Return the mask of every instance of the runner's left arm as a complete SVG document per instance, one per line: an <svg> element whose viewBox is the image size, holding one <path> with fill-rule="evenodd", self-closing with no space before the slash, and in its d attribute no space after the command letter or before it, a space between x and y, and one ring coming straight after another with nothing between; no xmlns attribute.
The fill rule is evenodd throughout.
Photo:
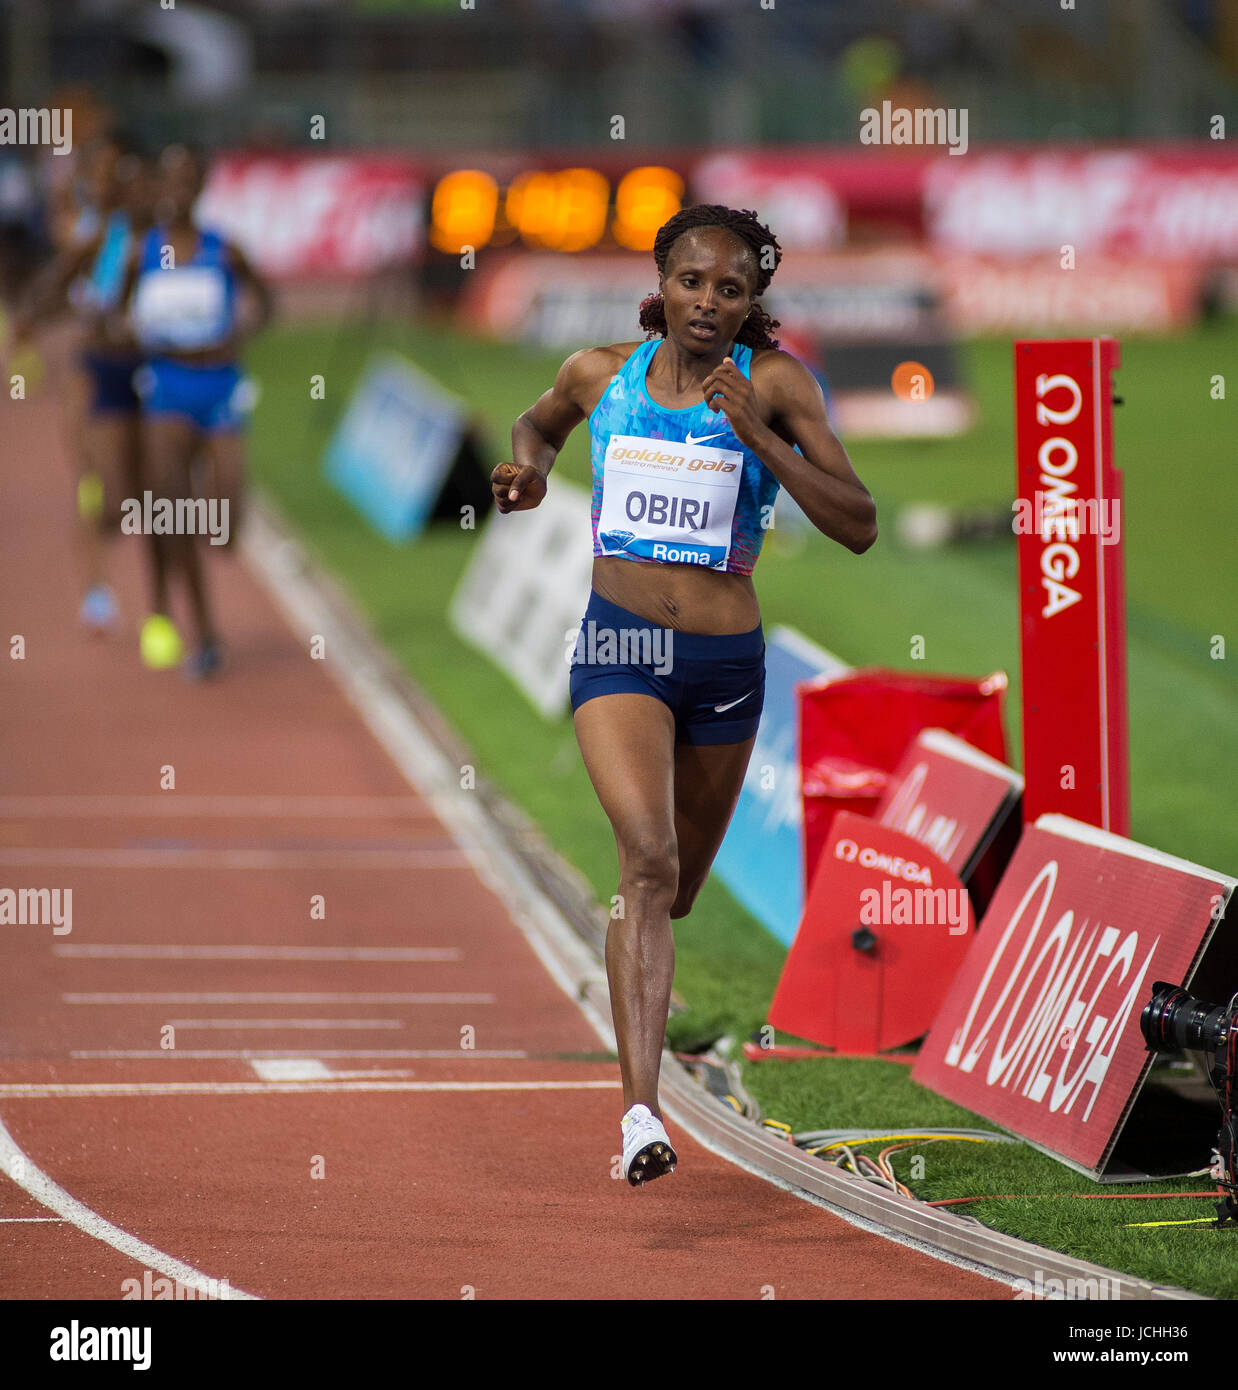
<svg viewBox="0 0 1238 1390"><path fill-rule="evenodd" d="M856 474L845 449L830 426L820 385L804 365L784 352L773 352L763 355L753 367L760 380L755 384L728 358L712 373L703 386L706 402L725 414L736 437L758 456L819 531L859 555L869 548L877 538L876 507L871 495Z"/></svg>
<svg viewBox="0 0 1238 1390"><path fill-rule="evenodd" d="M24 342L41 322L52 317L66 301L66 293L71 283L84 272L97 251L102 239L102 233L94 233L67 246L35 274L19 299L9 326L9 335L13 344Z"/></svg>
<svg viewBox="0 0 1238 1390"><path fill-rule="evenodd" d="M238 345L244 341L262 332L269 324L274 315L275 307L274 296L266 279L258 274L242 251L234 243L228 243L227 252L239 286L247 291L256 307L256 315L253 321L237 329L233 336Z"/></svg>
<svg viewBox="0 0 1238 1390"><path fill-rule="evenodd" d="M137 343L133 324L130 317L131 303L139 275L140 248L132 245L127 255L122 276L120 291L111 309L103 314L101 322L104 334L110 342L118 347L137 348Z"/></svg>

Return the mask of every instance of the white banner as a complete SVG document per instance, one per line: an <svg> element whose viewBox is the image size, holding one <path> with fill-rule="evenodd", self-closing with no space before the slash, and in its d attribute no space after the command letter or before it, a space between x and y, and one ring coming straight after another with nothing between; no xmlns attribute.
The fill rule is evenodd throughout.
<svg viewBox="0 0 1238 1390"><path fill-rule="evenodd" d="M504 669L546 719L561 717L568 702L569 663L575 642L567 635L578 630L590 597L592 564L591 494L551 476L545 500L533 511L491 514L453 599L449 616L456 631Z"/></svg>

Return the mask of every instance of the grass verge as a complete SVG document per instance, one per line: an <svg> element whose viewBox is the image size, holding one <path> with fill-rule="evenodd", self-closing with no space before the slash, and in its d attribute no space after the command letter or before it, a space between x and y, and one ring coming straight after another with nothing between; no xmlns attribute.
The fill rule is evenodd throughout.
<svg viewBox="0 0 1238 1390"><path fill-rule="evenodd" d="M471 403L498 458L508 457L510 424L547 386L564 354L475 339L441 325L381 322L367 327L311 323L282 328L255 345L249 364L263 391L251 438L255 477L366 614L373 628L474 751L479 770L538 823L557 850L589 879L601 904L615 891L614 843L579 758L569 719L545 722L496 667L453 634L445 615L476 535L449 524L431 527L413 547L394 546L377 536L325 482L320 464L326 439L371 351L398 349ZM1232 659L1217 655L1217 635L1233 642L1238 602L1228 557L1233 523L1219 501L1232 491L1232 404L1210 400L1208 382L1238 350L1238 321L1230 320L1179 339L1125 343L1116 434L1125 487L1133 838L1231 874L1238 862L1231 822L1222 814L1224 770L1238 762L1238 704ZM967 344L963 359L981 410L979 426L960 440L854 445L852 460L876 499L885 534L874 549L858 559L815 533L799 545L774 529L756 575L765 626L788 623L855 664L974 674L1004 669L1012 680L1006 728L1013 764L1019 766L1017 602L1013 543L912 555L895 547L888 522L899 506L918 500L1008 505L1013 486L1010 343ZM923 1177L911 1176L915 1149L894 1157L899 1177L925 1199L1015 1192L1038 1196L970 1204L965 1210L994 1228L1138 1276L1223 1297L1238 1296L1238 1276L1222 1234L1194 1226L1129 1229L1124 1223L1211 1214L1206 1201L1084 1201L1069 1194L1107 1191L1026 1145L926 1144ZM705 887L691 916L677 923L676 987L690 1008L672 1021L672 1044L683 1050L724 1035L743 1039L761 1026L786 953L715 879ZM745 1065L745 1082L766 1113L795 1129L991 1125L912 1082L905 1067L888 1061L823 1060ZM554 474L588 485L587 433L581 427L562 453ZM1122 1188L1129 1192L1199 1190L1209 1184L1189 1180ZM326 400L310 399L311 376L326 377ZM915 636L924 637L924 663L909 658Z"/></svg>

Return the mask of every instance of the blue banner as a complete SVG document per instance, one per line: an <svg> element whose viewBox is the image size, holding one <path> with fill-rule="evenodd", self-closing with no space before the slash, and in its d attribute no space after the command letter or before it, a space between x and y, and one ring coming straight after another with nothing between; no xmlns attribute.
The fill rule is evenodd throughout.
<svg viewBox="0 0 1238 1390"><path fill-rule="evenodd" d="M784 945L791 945L803 912L803 856L797 708L794 684L824 674L844 674L851 668L791 628L780 625L766 640L766 693L760 725L738 804L713 868L736 898Z"/></svg>
<svg viewBox="0 0 1238 1390"><path fill-rule="evenodd" d="M613 555L625 552L658 562L698 564L717 569L725 568L728 552L727 546L709 546L702 543L673 544L665 541L637 538L631 531L613 531L598 532L603 555Z"/></svg>
<svg viewBox="0 0 1238 1390"><path fill-rule="evenodd" d="M420 533L432 511L462 439L466 423L464 405L402 357L387 354L370 362L326 450L326 475L380 533L395 542L408 541Z"/></svg>

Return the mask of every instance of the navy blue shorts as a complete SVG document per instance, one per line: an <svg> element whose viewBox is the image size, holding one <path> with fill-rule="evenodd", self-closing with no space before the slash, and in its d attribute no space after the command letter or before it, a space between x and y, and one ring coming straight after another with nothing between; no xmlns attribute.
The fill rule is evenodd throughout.
<svg viewBox="0 0 1238 1390"><path fill-rule="evenodd" d="M146 416L175 415L190 420L206 433L234 433L244 429L253 399L253 386L235 363L192 365L167 358L153 358L137 379Z"/></svg>
<svg viewBox="0 0 1238 1390"><path fill-rule="evenodd" d="M133 382L134 374L143 363L140 357L112 357L91 352L83 352L81 361L91 380L91 413L98 414L118 412L135 413L140 409L140 400Z"/></svg>
<svg viewBox="0 0 1238 1390"><path fill-rule="evenodd" d="M573 651L569 687L573 713L589 699L612 693L629 692L651 695L666 704L675 716L677 743L710 745L740 743L755 735L763 706L765 686L765 646L761 624L745 634L688 634L660 626L611 603L592 591Z"/></svg>

